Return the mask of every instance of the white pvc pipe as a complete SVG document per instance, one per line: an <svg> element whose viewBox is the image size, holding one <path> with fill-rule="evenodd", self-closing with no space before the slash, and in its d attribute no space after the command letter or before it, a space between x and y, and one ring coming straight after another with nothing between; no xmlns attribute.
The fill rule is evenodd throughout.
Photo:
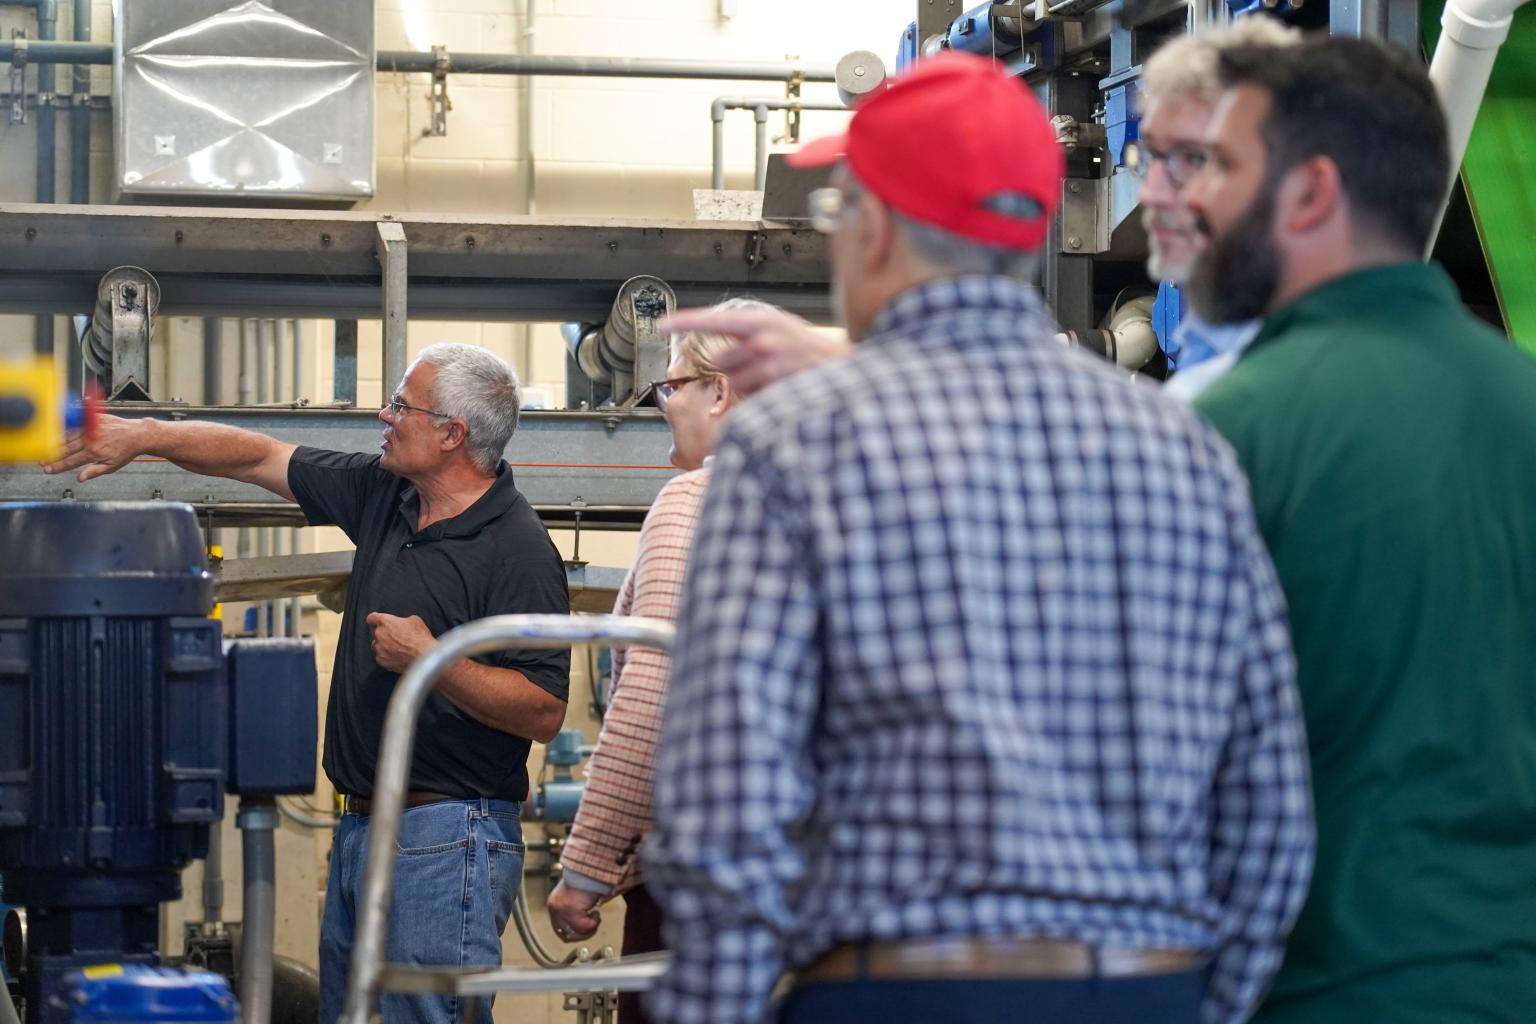
<svg viewBox="0 0 1536 1024"><path fill-rule="evenodd" d="M1451 173L1446 185L1446 202L1459 170L1500 47L1507 38L1514 13L1526 0L1449 0L1441 18L1442 32L1431 62L1429 76L1446 114ZM1429 240L1431 248L1439 230L1438 220Z"/></svg>

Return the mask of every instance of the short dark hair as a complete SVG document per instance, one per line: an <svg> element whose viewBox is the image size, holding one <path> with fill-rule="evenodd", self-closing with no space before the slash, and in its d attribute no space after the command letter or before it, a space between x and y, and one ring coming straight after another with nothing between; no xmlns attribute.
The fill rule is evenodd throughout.
<svg viewBox="0 0 1536 1024"><path fill-rule="evenodd" d="M1357 217L1384 240L1417 252L1425 248L1448 189L1450 170L1445 115L1421 60L1414 54L1377 42L1342 36L1321 36L1291 48L1243 47L1226 50L1218 60L1223 86L1254 85L1268 91L1272 105L1260 133L1267 148L1269 182L1314 156L1327 156L1337 165L1345 192Z"/></svg>

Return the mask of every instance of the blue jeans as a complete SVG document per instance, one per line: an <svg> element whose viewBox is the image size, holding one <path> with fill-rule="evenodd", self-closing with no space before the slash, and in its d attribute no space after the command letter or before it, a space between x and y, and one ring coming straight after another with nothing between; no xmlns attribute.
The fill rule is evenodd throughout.
<svg viewBox="0 0 1536 1024"><path fill-rule="evenodd" d="M992 1024L1002 1021L1036 1024L1200 1024L1205 971L1189 972L1130 978L1070 980L1010 980L856 981L813 984L793 989L778 1009L777 1024L848 1024L875 1020L883 1024Z"/></svg>
<svg viewBox="0 0 1536 1024"><path fill-rule="evenodd" d="M469 967L501 965L501 939L521 878L524 850L517 803L489 800L440 802L406 810L401 822L393 897L385 947L385 962L391 964ZM344 814L333 843L320 940L320 1024L335 1024L343 1011L355 928L362 898L371 817ZM459 1019L462 1001L458 997L385 995L380 998L384 1024L449 1024ZM492 1024L490 999L482 1000L476 1024Z"/></svg>

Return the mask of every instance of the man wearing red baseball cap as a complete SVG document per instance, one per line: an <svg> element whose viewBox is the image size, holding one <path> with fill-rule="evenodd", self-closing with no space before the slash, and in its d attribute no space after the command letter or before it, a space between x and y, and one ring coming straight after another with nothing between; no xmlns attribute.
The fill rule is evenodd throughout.
<svg viewBox="0 0 1536 1024"><path fill-rule="evenodd" d="M793 1024L1029 1021L1180 1024L1242 1022L1263 991L1305 890L1313 850L1306 754L1282 597L1230 450L1194 416L1088 354L1060 345L1028 276L1059 193L1062 160L1044 114L1026 88L980 57L934 57L860 108L844 138L807 145L801 162L837 161L833 188L813 201L830 246L835 295L854 347L847 356L787 377L740 406L718 444L685 582L655 784L655 827L642 851L646 875L666 910L673 965L648 998L655 1018L677 1024L759 1022L781 974L791 979L776 1019ZM678 315L674 330L793 330L791 319Z"/></svg>

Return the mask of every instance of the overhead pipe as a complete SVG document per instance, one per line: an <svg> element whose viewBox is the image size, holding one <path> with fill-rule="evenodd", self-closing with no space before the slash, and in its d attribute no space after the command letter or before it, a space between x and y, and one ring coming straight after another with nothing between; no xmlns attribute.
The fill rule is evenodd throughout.
<svg viewBox="0 0 1536 1024"><path fill-rule="evenodd" d="M1431 234L1428 249L1432 250L1484 96L1499 49L1508 37L1514 13L1526 0L1449 0L1441 17L1442 32L1431 62L1429 76L1446 114L1451 174L1447 182L1440 215Z"/></svg>
<svg viewBox="0 0 1536 1024"><path fill-rule="evenodd" d="M732 62L615 57L567 56L523 54L457 54L449 53L449 73L592 77L660 78L717 80L835 82L834 66L770 62ZM377 54L376 65L379 71L429 73L436 71L436 57L430 52L382 51Z"/></svg>
<svg viewBox="0 0 1536 1024"><path fill-rule="evenodd" d="M767 115L769 110L812 111L848 111L844 105L830 102L815 102L791 99L733 97L721 96L712 101L711 110L713 154L712 163L711 189L724 189L724 119L727 110L744 109L753 110L757 127L756 138L754 187L761 192L765 186L768 149L767 128Z"/></svg>
<svg viewBox="0 0 1536 1024"><path fill-rule="evenodd" d="M836 82L835 68L831 65L770 62L728 62L673 59L517 54L449 53L449 74L496 74L500 75L685 79L703 80ZM112 44L37 41L28 44L27 62L43 64L110 65L114 61ZM430 52L402 51L379 51L376 55L376 69L387 72L434 73L437 69L436 57ZM13 60L13 41L0 41L0 64Z"/></svg>

